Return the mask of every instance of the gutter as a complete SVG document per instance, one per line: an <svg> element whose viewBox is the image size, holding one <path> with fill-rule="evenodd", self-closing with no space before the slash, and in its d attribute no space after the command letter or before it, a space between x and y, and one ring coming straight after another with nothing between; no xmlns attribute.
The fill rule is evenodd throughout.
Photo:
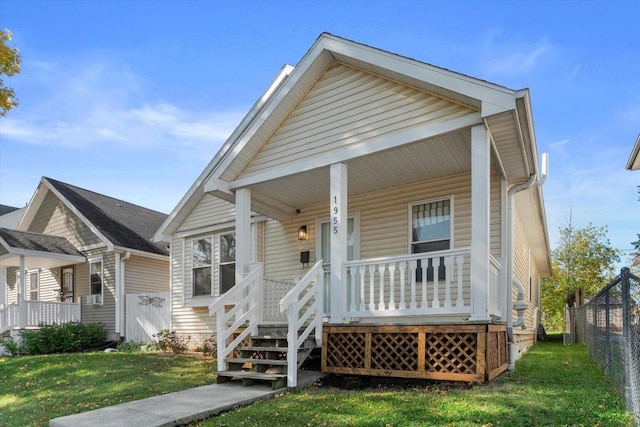
<svg viewBox="0 0 640 427"><path fill-rule="evenodd" d="M519 192L535 187L541 187L546 181L548 177L548 153L543 153L542 158L542 174L535 173L531 174L528 181L523 184L515 185L509 189L507 199L507 243L508 247L507 254L509 254L507 261L507 283L511 285L507 301L511 300L513 292L513 287L517 287L517 296L516 301L513 305L513 309L517 311L518 317L515 323L512 318L512 311L507 307L507 328L509 352L509 360L508 369L513 370L516 357L513 339L513 327L519 327L526 330L525 319L525 312L529 307L529 303L525 302L524 291L524 287L514 275L514 254L513 256L515 233L514 234L515 202L515 195Z"/></svg>
<svg viewBox="0 0 640 427"><path fill-rule="evenodd" d="M124 298L125 294L124 290L125 282L125 262L129 259L131 255L131 251L126 251L124 256L118 261L120 266L119 271L118 284L116 292L117 297L116 306L116 322L117 328L116 332L120 334L123 338L125 333L124 328Z"/></svg>

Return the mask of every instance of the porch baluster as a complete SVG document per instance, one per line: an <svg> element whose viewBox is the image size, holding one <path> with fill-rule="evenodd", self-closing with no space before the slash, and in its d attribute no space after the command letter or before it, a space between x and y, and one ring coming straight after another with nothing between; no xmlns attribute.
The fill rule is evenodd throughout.
<svg viewBox="0 0 640 427"><path fill-rule="evenodd" d="M451 303L451 282L452 284L451 275L452 271L451 270L453 261L451 256L445 258L445 295L444 308L451 308L452 304Z"/></svg>
<svg viewBox="0 0 640 427"><path fill-rule="evenodd" d="M360 300L359 309L361 311L365 311L365 274L366 270L365 266L361 266L359 269L360 281L360 289L359 302Z"/></svg>
<svg viewBox="0 0 640 427"><path fill-rule="evenodd" d="M432 308L440 308L439 291L439 275L440 261L440 257L432 258L433 262L433 266L434 288L433 295Z"/></svg>
<svg viewBox="0 0 640 427"><path fill-rule="evenodd" d="M406 262L402 260L399 264L400 270L400 304L399 308L402 310L406 309L405 294L405 282Z"/></svg>
<svg viewBox="0 0 640 427"><path fill-rule="evenodd" d="M383 263L378 266L379 278L379 299L378 310L386 310L386 305L384 293L384 286L385 282L384 279L386 267L386 263Z"/></svg>
<svg viewBox="0 0 640 427"><path fill-rule="evenodd" d="M456 307L464 307L464 301L462 292L463 286L463 272L462 268L464 261L464 255L458 255L456 258L457 267L458 289L458 293L456 303Z"/></svg>
<svg viewBox="0 0 640 427"><path fill-rule="evenodd" d="M389 264L389 275L390 281L389 290L390 288L389 304L388 306L390 310L394 310L396 308L395 301L395 295L394 291L395 283L394 285L395 278L395 274L396 266L395 262L393 262Z"/></svg>
<svg viewBox="0 0 640 427"><path fill-rule="evenodd" d="M412 259L409 263L409 269L411 285L411 294L410 309L417 309L416 286L416 273L417 261Z"/></svg>
<svg viewBox="0 0 640 427"><path fill-rule="evenodd" d="M422 259L420 260L421 264L421 273L422 271L421 278L422 289L421 304L421 308L424 309L428 309L427 286L427 280L426 267L424 266L428 265L426 259Z"/></svg>
<svg viewBox="0 0 640 427"><path fill-rule="evenodd" d="M349 274L351 285L350 292L351 296L350 307L351 312L356 311L357 307L356 302L356 290L357 278L358 274L357 273L358 269L355 267L351 267L350 270L350 274Z"/></svg>
<svg viewBox="0 0 640 427"><path fill-rule="evenodd" d="M374 264L370 264L368 268L369 276L369 310L374 312L375 308L374 298L375 296L374 286L375 272L375 266Z"/></svg>

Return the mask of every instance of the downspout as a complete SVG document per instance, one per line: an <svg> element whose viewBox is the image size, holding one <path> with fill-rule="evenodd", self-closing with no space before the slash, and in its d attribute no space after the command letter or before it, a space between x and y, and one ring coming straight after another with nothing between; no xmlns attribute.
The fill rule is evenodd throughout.
<svg viewBox="0 0 640 427"><path fill-rule="evenodd" d="M529 179L526 183L513 186L508 191L507 203L508 207L507 214L507 243L509 246L507 252L508 256L507 263L507 283L511 284L511 291L515 285L517 289L518 295L513 307L518 312L518 318L514 324L512 318L512 311L507 308L507 329L509 349L509 362L508 369L512 371L515 361L515 348L513 340L513 328L516 327L526 328L524 321L524 314L529 305L525 300L524 295L524 288L520 282L514 277L514 244L515 196L518 192L538 186L542 186L546 181L548 177L548 153L543 153L542 158L542 172L541 177L536 173L530 175ZM512 292L507 295L508 301L512 299Z"/></svg>
<svg viewBox="0 0 640 427"><path fill-rule="evenodd" d="M131 257L131 252L127 251L124 256L120 260L120 267L119 288L117 292L118 296L118 315L116 320L121 337L124 336L125 331L123 330L124 326L124 299L125 291L124 293L125 277L125 262Z"/></svg>

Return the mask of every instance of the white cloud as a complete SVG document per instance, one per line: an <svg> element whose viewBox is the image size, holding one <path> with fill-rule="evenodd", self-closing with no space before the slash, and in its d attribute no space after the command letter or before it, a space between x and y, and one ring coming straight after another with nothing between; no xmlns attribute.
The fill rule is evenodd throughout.
<svg viewBox="0 0 640 427"><path fill-rule="evenodd" d="M535 70L540 67L544 60L556 49L547 38L543 38L534 42L530 41L519 41L512 38L505 40L501 31L491 31L486 36L479 51L480 55L480 63L483 74L490 78L512 78L520 76L528 76Z"/></svg>
<svg viewBox="0 0 640 427"><path fill-rule="evenodd" d="M40 61L27 65L21 79L25 82L24 87L16 87L16 91L21 94L21 105L0 123L0 137L18 143L79 148L89 148L98 144L113 143L131 147L149 146L198 149L205 148L207 153L211 153L212 144L221 144L231 133L243 116L244 111L191 111L174 104L157 100L147 92L146 83L124 64L102 58L62 65L57 63Z"/></svg>

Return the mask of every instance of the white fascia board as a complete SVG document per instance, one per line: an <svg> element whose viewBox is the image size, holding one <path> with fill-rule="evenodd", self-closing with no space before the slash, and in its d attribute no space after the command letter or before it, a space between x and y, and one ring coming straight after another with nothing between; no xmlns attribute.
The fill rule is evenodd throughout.
<svg viewBox="0 0 640 427"><path fill-rule="evenodd" d="M83 252L99 249L108 247L107 246L105 243L101 242L102 243L91 244L93 245L88 245L76 248L80 251Z"/></svg>
<svg viewBox="0 0 640 427"><path fill-rule="evenodd" d="M96 236L107 246L108 250L113 250L113 243L96 227L70 202L45 178L43 178L42 181L47 187L57 198L63 202L65 206L75 214Z"/></svg>
<svg viewBox="0 0 640 427"><path fill-rule="evenodd" d="M411 59L327 34L323 34L316 47L371 64L382 69L386 69L429 84L482 101L482 117L514 109L515 105L514 91L504 87L500 86L468 76Z"/></svg>
<svg viewBox="0 0 640 427"><path fill-rule="evenodd" d="M292 162L285 166L279 166L254 174L242 177L230 183L230 189L233 190L270 180L297 173L311 170L341 162L346 162L351 159L397 147L445 133L484 123L479 112L473 112L460 117L422 128L422 127L403 130L395 133L382 135L376 138L342 147L311 159L306 158Z"/></svg>
<svg viewBox="0 0 640 427"><path fill-rule="evenodd" d="M517 100L522 97L524 104L527 120L528 131L530 136L530 147L527 147L530 151L531 156L533 160L533 171L531 171L531 164L530 167L530 173L534 172L539 173L537 141L535 133L535 128L530 97L530 93L529 89L524 89L517 92L516 95ZM517 112L515 112L516 116L517 118ZM518 123L521 125L523 123Z"/></svg>
<svg viewBox="0 0 640 427"><path fill-rule="evenodd" d="M153 241L158 242L174 232L184 218L203 196L205 183L217 180L225 169L240 151L242 147L238 148L240 138L254 121L261 110L288 77L292 74L294 67L289 65L285 65L260 98L255 103L230 136L182 198L153 236Z"/></svg>
<svg viewBox="0 0 640 427"><path fill-rule="evenodd" d="M115 246L113 250L123 252L130 252L132 255L166 261L169 257L169 255L157 254L152 253L143 251L119 246Z"/></svg>
<svg viewBox="0 0 640 427"><path fill-rule="evenodd" d="M43 201L45 197L48 190L44 184L45 177L42 177L40 182L37 187L29 202L25 211L16 228L18 230L23 231L27 231L31 223Z"/></svg>
<svg viewBox="0 0 640 427"><path fill-rule="evenodd" d="M61 254L38 251L16 248L11 248L9 251L10 254L14 256L20 256L51 259L68 261L71 263L80 263L86 261L86 257L82 256L75 255Z"/></svg>
<svg viewBox="0 0 640 427"><path fill-rule="evenodd" d="M628 161L626 165L626 170L640 170L640 133L637 138Z"/></svg>

